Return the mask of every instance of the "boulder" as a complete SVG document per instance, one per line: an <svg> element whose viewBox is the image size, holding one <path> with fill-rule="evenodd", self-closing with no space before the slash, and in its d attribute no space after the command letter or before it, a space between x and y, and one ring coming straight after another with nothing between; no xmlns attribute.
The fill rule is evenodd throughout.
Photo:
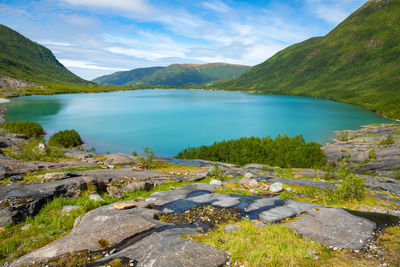
<svg viewBox="0 0 400 267"><path fill-rule="evenodd" d="M219 164L218 167L212 166L209 169L207 173L208 176L214 176L216 175L228 177L235 177L242 176L246 173L244 171L231 165L227 164L221 165L223 164Z"/></svg>
<svg viewBox="0 0 400 267"><path fill-rule="evenodd" d="M75 172L55 172L51 173L46 173L43 180L46 181L55 181L79 176L79 174Z"/></svg>
<svg viewBox="0 0 400 267"><path fill-rule="evenodd" d="M154 185L154 183L146 181L139 181L133 178L124 178L122 179L108 184L107 191L107 192L111 197L118 198L123 198L125 193L125 192L132 191L143 190L147 190L151 189Z"/></svg>
<svg viewBox="0 0 400 267"><path fill-rule="evenodd" d="M241 228L241 226L236 224L229 224L224 227L224 231L228 233L232 233L236 231Z"/></svg>
<svg viewBox="0 0 400 267"><path fill-rule="evenodd" d="M222 185L222 181L217 179L212 179L210 182L211 185L221 186Z"/></svg>
<svg viewBox="0 0 400 267"><path fill-rule="evenodd" d="M137 162L137 157L121 153L115 153L117 154L112 154L105 156L108 158L103 162L107 165L120 165L129 164L133 164Z"/></svg>
<svg viewBox="0 0 400 267"><path fill-rule="evenodd" d="M272 184L269 187L269 191L273 193L277 193L282 191L283 189L283 187L282 183L278 182L276 182Z"/></svg>
<svg viewBox="0 0 400 267"><path fill-rule="evenodd" d="M114 206L114 208L118 210L122 210L129 209L137 207L137 205L133 203L115 203Z"/></svg>
<svg viewBox="0 0 400 267"><path fill-rule="evenodd" d="M89 198L90 200L94 201L98 202L96 201L104 202L104 200L99 194L95 193L91 194L90 193Z"/></svg>
<svg viewBox="0 0 400 267"><path fill-rule="evenodd" d="M376 223L364 218L353 215L341 208L331 208L321 207L311 211L310 214L302 215L300 219L286 224L293 227L299 234L327 245L338 248L345 248L355 250L362 249L366 244L368 240L372 240L374 238L373 234L377 227Z"/></svg>
<svg viewBox="0 0 400 267"><path fill-rule="evenodd" d="M255 177L256 176L252 173L248 172L246 172L244 176L246 178L250 179Z"/></svg>
<svg viewBox="0 0 400 267"><path fill-rule="evenodd" d="M84 207L80 206L68 205L69 206L64 206L61 211L62 216L63 215L67 215L69 214L74 210L75 210L83 208Z"/></svg>

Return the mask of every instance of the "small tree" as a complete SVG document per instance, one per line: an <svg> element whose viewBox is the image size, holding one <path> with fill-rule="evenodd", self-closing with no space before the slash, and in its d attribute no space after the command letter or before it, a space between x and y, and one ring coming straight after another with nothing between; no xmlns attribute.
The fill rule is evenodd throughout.
<svg viewBox="0 0 400 267"><path fill-rule="evenodd" d="M357 175L353 173L352 172L349 168L347 168L343 165L339 168L338 173L338 175L341 180L342 178L342 182L339 186L334 192L340 200L349 200L356 199L360 201L365 198L365 189L364 185L365 183L363 179Z"/></svg>
<svg viewBox="0 0 400 267"><path fill-rule="evenodd" d="M142 164L148 169L152 167L154 163L154 161L156 154L154 151L153 152L149 146L147 146L143 148L143 150L144 156L140 156L138 160L139 163Z"/></svg>

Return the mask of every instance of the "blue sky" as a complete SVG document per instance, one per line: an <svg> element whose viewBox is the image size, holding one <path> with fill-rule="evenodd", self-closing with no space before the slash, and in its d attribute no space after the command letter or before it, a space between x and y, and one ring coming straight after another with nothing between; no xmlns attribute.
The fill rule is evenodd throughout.
<svg viewBox="0 0 400 267"><path fill-rule="evenodd" d="M0 23L8 26L34 41L51 49L59 61L73 72L86 79L90 79L117 71L152 66L165 66L175 63L196 63L223 62L248 65L259 64L283 48L311 37L325 35L346 17L364 4L367 0L260 0L248 1L226 0L185 0L18 0L0 0Z"/></svg>

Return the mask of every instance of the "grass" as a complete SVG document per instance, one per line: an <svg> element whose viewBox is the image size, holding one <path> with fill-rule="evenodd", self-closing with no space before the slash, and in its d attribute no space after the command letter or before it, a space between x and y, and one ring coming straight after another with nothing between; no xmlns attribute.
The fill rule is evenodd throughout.
<svg viewBox="0 0 400 267"><path fill-rule="evenodd" d="M24 222L16 225L10 225L6 226L4 231L0 232L0 265L13 260L19 257L43 246L69 233L73 226L75 219L79 216L95 208L111 203L116 201L111 199L105 198L105 202L97 202L93 201L88 198L88 193L84 193L83 195L77 198L57 198L46 204L36 216L27 218ZM62 207L68 205L75 205L82 206L81 209L72 211L69 215L62 216L60 212ZM20 228L27 225L31 225L27 230L21 230Z"/></svg>
<svg viewBox="0 0 400 267"><path fill-rule="evenodd" d="M315 251L315 255L322 259L328 257L330 253L329 249L318 243L302 237L296 233L292 228L278 224L271 224L264 228L258 228L249 221L245 219L238 223L242 227L232 233L228 233L224 231L225 223L215 230L207 233L207 235L202 235L191 237L196 241L202 242L218 248L228 253L237 264L243 264L246 266L320 266L320 263L313 258L307 251L307 249Z"/></svg>
<svg viewBox="0 0 400 267"><path fill-rule="evenodd" d="M400 226L393 226L385 229L382 234L378 237L378 244L382 246L384 249L386 253L385 259L389 262L390 266L398 266L400 262Z"/></svg>

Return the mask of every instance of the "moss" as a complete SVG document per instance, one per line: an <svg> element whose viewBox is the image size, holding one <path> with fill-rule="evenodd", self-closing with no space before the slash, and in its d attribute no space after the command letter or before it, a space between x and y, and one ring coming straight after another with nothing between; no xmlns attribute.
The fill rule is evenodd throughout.
<svg viewBox="0 0 400 267"><path fill-rule="evenodd" d="M32 265L28 265L33 267L40 266L56 267L58 266L69 267L73 267L77 266L81 267L86 266L91 263L102 258L103 256L101 252L89 252L85 250L84 251L80 251L71 253L64 254L64 255L52 258L42 261L36 263Z"/></svg>
<svg viewBox="0 0 400 267"><path fill-rule="evenodd" d="M101 248L104 249L108 247L109 247L110 243L106 240L105 239L101 239L97 241Z"/></svg>

